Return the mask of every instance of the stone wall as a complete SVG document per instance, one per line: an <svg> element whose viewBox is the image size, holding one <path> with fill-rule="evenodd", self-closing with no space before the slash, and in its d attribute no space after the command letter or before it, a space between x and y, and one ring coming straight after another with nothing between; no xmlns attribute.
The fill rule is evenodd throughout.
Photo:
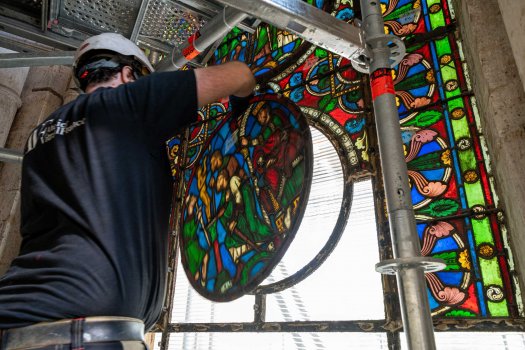
<svg viewBox="0 0 525 350"><path fill-rule="evenodd" d="M49 67L32 67L27 74L27 80L24 76L25 83L20 86L20 99L22 103L10 125L4 126L9 132L5 144L7 149L23 150L29 133L52 112L64 103L64 96L69 85L71 68L63 66L53 66ZM18 253L21 239L19 231L20 219L19 203L20 195L21 163L0 163L0 276L6 271L12 260Z"/></svg>
<svg viewBox="0 0 525 350"><path fill-rule="evenodd" d="M520 77L517 62L525 71L525 47L523 18L519 18L519 12L512 15L517 20L513 24L511 18L506 18L506 28L497 0L455 0L457 16L465 53L470 69L470 75L479 106L482 128L488 145L492 163L492 173L496 180L496 185L505 214L506 225L509 231L511 247L513 248L518 276L523 290L525 279L525 254L521 254L525 249L525 183L521 177L525 172L525 100L524 81ZM525 2L513 0L498 0L502 7L507 6L504 10L505 15L519 8L525 9ZM521 56L515 59L514 52Z"/></svg>
<svg viewBox="0 0 525 350"><path fill-rule="evenodd" d="M504 24L510 41L512 52L516 62L517 68L521 78L522 84L525 91L525 40L524 36L525 32L525 1L519 0L498 0L499 6Z"/></svg>

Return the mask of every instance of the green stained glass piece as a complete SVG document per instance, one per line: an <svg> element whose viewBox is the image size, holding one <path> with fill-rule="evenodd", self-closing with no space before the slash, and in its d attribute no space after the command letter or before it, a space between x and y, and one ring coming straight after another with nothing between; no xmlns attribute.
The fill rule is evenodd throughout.
<svg viewBox="0 0 525 350"><path fill-rule="evenodd" d="M441 1L439 0L427 0L427 5L429 10L429 14L431 21L432 29L437 29L435 28L441 27L445 25L445 20L442 8Z"/></svg>
<svg viewBox="0 0 525 350"><path fill-rule="evenodd" d="M455 252L446 252L438 254L435 254L431 257L436 258L443 259L447 265L444 271L459 270L460 270L460 265L459 265L457 260L458 256L457 252L453 251Z"/></svg>
<svg viewBox="0 0 525 350"><path fill-rule="evenodd" d="M447 199L442 199L432 202L426 207L418 211L418 213L431 216L432 217L438 217L436 218L448 216L456 213L459 208L459 204L456 201Z"/></svg>
<svg viewBox="0 0 525 350"><path fill-rule="evenodd" d="M454 135L455 139L458 139L464 137L468 137L470 136L470 132L467 120L464 118L457 120L452 120L451 124L454 130Z"/></svg>
<svg viewBox="0 0 525 350"><path fill-rule="evenodd" d="M450 111L452 111L458 108L464 109L465 107L465 106L462 99L458 97L458 98L453 99L449 100L447 104L449 108Z"/></svg>
<svg viewBox="0 0 525 350"><path fill-rule="evenodd" d="M479 220L477 219L472 219L471 225L475 234L475 239L477 244L484 243L494 243L493 233L491 229L489 220L487 218Z"/></svg>
<svg viewBox="0 0 525 350"><path fill-rule="evenodd" d="M415 117L404 123L403 122L403 126L417 126L423 128L425 128L434 124L443 117L442 113L438 111L428 110L430 111L425 111L417 114L416 117Z"/></svg>
<svg viewBox="0 0 525 350"><path fill-rule="evenodd" d="M328 56L328 52L326 50L318 48L316 48L315 51L315 56L320 59L326 58Z"/></svg>
<svg viewBox="0 0 525 350"><path fill-rule="evenodd" d="M413 5L409 3L396 9L382 18L386 21L398 19L408 12L413 10Z"/></svg>
<svg viewBox="0 0 525 350"><path fill-rule="evenodd" d="M478 182L470 184L471 183L465 183L465 188L467 196L467 198L469 206L480 205L485 205L485 200L482 189L481 188L481 184Z"/></svg>
<svg viewBox="0 0 525 350"><path fill-rule="evenodd" d="M319 105L319 107L322 111L327 112L334 110L337 105L339 99L335 98L334 98L330 95L326 95L320 100Z"/></svg>
<svg viewBox="0 0 525 350"><path fill-rule="evenodd" d="M467 151L458 152L459 157L462 171L463 170L476 169L477 165L474 153L470 150L465 150ZM459 134L458 137L465 137L470 134L468 133L464 133L466 134Z"/></svg>
<svg viewBox="0 0 525 350"><path fill-rule="evenodd" d="M480 266L482 270L483 280L484 286L493 285L502 285L502 281L500 273L499 266L498 262L496 258L486 259L480 258Z"/></svg>
<svg viewBox="0 0 525 350"><path fill-rule="evenodd" d="M268 28L264 26L260 27L260 28L258 32L256 45L255 49L255 53L258 53L268 42Z"/></svg>
<svg viewBox="0 0 525 350"><path fill-rule="evenodd" d="M465 317L476 317L477 315L469 311L465 310L452 310L454 311L447 312L445 315L445 316L450 317L456 317L460 318Z"/></svg>
<svg viewBox="0 0 525 350"><path fill-rule="evenodd" d="M428 85L428 82L426 78L427 74L427 70L419 73L412 75L405 79L395 85L396 90L408 90L421 87L422 86Z"/></svg>
<svg viewBox="0 0 525 350"><path fill-rule="evenodd" d="M443 168L444 166L441 159L442 151L428 153L410 161L407 165L409 169L414 170L420 171L438 169Z"/></svg>
<svg viewBox="0 0 525 350"><path fill-rule="evenodd" d="M505 301L499 303L489 302L487 304L489 310L490 316L495 317L506 317L510 316L509 314L507 302Z"/></svg>
<svg viewBox="0 0 525 350"><path fill-rule="evenodd" d="M436 45L436 49L438 57L440 57L446 54L452 54L451 46L450 45L449 39L448 37L444 37L444 38L436 40L434 43Z"/></svg>

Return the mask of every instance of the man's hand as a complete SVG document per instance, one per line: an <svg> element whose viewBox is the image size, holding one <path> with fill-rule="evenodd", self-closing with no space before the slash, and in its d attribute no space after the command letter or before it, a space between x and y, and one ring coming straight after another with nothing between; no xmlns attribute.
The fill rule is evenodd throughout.
<svg viewBox="0 0 525 350"><path fill-rule="evenodd" d="M240 97L245 97L250 95L255 87L256 83L253 74L248 66L244 62L234 61L219 65L203 68L195 69L195 74L197 85L197 95L199 107L215 102L222 98L232 95Z"/></svg>

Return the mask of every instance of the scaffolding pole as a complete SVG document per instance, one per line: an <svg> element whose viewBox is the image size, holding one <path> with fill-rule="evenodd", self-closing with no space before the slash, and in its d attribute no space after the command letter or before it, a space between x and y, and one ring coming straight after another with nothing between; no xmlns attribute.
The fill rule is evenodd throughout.
<svg viewBox="0 0 525 350"><path fill-rule="evenodd" d="M21 151L10 149L8 149L0 147L0 162L23 163L22 162L23 158L23 154Z"/></svg>
<svg viewBox="0 0 525 350"><path fill-rule="evenodd" d="M421 251L408 180L408 173L404 154L391 70L392 64L392 40L384 31L384 23L380 8L380 2L376 0L361 0L361 8L365 41L369 49L368 65L379 146L390 229L392 238L394 259L381 262L376 265L376 271L387 274L396 274L404 330L409 349L426 350L436 349L432 321L425 283L424 272L442 270L446 265L440 260L421 256ZM395 50L394 55L400 54L401 50Z"/></svg>

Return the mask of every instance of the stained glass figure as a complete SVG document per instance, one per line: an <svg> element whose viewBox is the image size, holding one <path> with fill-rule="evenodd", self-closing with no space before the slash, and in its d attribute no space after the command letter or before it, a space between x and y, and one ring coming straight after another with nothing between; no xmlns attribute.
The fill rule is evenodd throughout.
<svg viewBox="0 0 525 350"><path fill-rule="evenodd" d="M184 173L186 187L182 212L180 237L181 257L186 273L194 288L205 297L217 301L225 301L237 298L252 290L268 275L287 249L296 232L307 202L311 178L311 138L306 119L297 107L288 100L278 96L266 94L253 98L247 111L238 118L228 113L219 118L211 128L209 123L199 123L191 128ZM175 148L179 144L172 139L171 143Z"/></svg>

